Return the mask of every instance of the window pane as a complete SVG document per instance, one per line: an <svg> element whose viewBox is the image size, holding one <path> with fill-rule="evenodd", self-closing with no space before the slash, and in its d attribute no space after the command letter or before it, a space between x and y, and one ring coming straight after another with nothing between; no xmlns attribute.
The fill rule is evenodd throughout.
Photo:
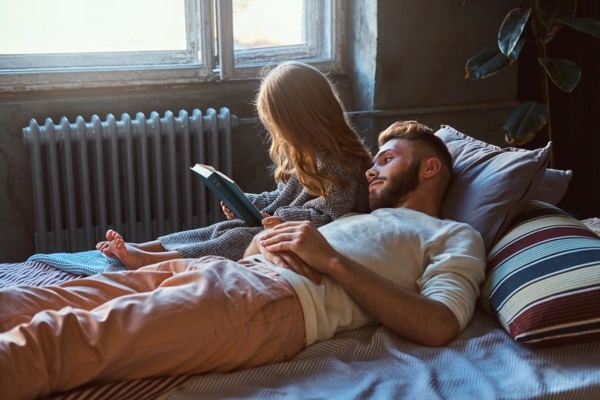
<svg viewBox="0 0 600 400"><path fill-rule="evenodd" d="M246 50L256 48L296 45L304 44L303 33L303 22L304 0L233 0L233 20L234 50Z"/></svg>
<svg viewBox="0 0 600 400"><path fill-rule="evenodd" d="M18 1L0 1L0 55L67 53L178 50L186 50L186 30L184 0L162 0L104 0L100 1L78 0L20 0Z"/></svg>

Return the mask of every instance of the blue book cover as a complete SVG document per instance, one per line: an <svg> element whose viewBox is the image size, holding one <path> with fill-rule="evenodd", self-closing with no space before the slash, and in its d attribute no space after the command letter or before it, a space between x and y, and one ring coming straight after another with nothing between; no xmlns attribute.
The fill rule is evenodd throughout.
<svg viewBox="0 0 600 400"><path fill-rule="evenodd" d="M263 218L258 209L254 206L235 182L226 175L214 169L211 165L195 164L191 169L195 172L215 195L228 206L231 211L239 218L245 221L248 226L260 226Z"/></svg>

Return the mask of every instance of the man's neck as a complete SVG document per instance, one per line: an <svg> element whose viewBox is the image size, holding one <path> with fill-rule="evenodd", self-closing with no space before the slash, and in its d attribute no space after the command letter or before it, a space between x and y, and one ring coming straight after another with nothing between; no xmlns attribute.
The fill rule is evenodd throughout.
<svg viewBox="0 0 600 400"><path fill-rule="evenodd" d="M397 207L407 208L424 213L437 218L440 218L440 213L441 203L434 195L430 194L423 196L418 192L410 193L412 194L397 204Z"/></svg>

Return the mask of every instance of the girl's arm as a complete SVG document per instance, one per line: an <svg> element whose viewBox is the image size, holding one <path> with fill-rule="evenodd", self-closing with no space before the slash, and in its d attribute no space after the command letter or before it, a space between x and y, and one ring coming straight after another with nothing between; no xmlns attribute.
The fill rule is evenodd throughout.
<svg viewBox="0 0 600 400"><path fill-rule="evenodd" d="M252 193L245 193L246 197L261 211L278 198L285 187L285 184L279 183L274 191L266 191L258 194Z"/></svg>

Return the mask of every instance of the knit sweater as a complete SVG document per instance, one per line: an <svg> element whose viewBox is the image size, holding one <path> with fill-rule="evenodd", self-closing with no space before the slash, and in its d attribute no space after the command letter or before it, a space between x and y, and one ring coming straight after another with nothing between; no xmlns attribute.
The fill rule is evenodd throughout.
<svg viewBox="0 0 600 400"><path fill-rule="evenodd" d="M320 154L322 168L321 172L327 175L339 178L348 183L347 187L334 186L327 197L309 195L295 175L285 184L279 183L274 191L246 195L257 208L267 213L281 218L282 222L307 220L313 222L317 226L322 226L349 212L368 212L368 183L360 166L356 163L349 163L354 169L352 175L343 168L344 163L348 164L348 160L342 160L336 156ZM195 258L207 255L218 255L234 260L240 259L256 233L261 231L263 227L249 227L241 220L227 220L202 228L179 232L157 238L166 250L177 250L183 258Z"/></svg>

